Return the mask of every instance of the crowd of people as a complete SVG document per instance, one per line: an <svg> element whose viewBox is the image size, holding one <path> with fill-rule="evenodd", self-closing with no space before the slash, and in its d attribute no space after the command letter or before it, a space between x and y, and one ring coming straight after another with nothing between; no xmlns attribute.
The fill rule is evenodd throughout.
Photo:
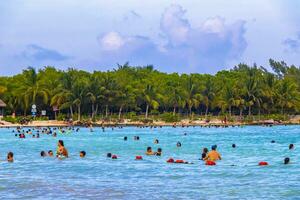
<svg viewBox="0 0 300 200"><path fill-rule="evenodd" d="M34 128L30 129L30 128L26 130L20 127L13 131L16 137L24 139L24 138L29 137L36 138L40 138L40 134L52 135L53 137L57 137L57 133L66 134L72 131L78 132L80 129L75 127L61 128L49 128L51 127L43 128ZM217 145L212 145L210 152L207 147L203 147L201 158L198 160L202 160L207 165L216 165L216 162L222 159L221 154L217 150ZM69 157L68 151L64 144L64 140L58 140L56 152L55 157L62 160ZM158 147L156 151L153 151L151 146L147 146L145 154L147 156L162 156L162 148ZM44 151L39 152L41 157L54 157L54 153L52 150ZM167 160L168 163L178 163L193 164L192 162L188 162L183 160L174 160L172 157ZM14 162L14 156L13 152L7 152L7 162ZM86 152L82 149L79 153L79 157L82 158L86 157ZM107 153L108 158L116 159L119 157L116 155L111 153ZM288 165L290 162L290 157L285 157L283 163ZM179 140L176 144L176 147L179 148L183 145ZM132 138L136 141L140 140L140 136L135 136ZM143 156L140 155L136 156L136 160L141 160ZM294 144L290 144L289 147L290 150L294 149ZM263 161L258 165L268 165L268 163ZM159 144L159 140L155 139L153 144ZM128 140L128 136L124 136L124 141ZM232 148L236 148L237 146L236 144L232 144ZM102 125L102 131L105 132L105 127ZM91 132L95 131L90 127L89 127ZM275 143L274 139L270 143ZM185 137L188 133L184 133ZM112 127L111 126L112 130L116 127ZM157 128L155 127L150 127L151 128Z"/></svg>

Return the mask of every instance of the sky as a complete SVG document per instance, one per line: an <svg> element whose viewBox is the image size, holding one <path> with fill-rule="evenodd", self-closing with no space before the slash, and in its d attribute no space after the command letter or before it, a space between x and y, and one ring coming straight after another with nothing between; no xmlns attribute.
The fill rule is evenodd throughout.
<svg viewBox="0 0 300 200"><path fill-rule="evenodd" d="M300 1L294 0L168 0L154 0L148 1L132 0L10 0L8 1L0 1L0 75L13 75L30 66L38 69L47 66L54 66L60 69L76 68L89 71L100 70L104 71L116 68L118 64L123 64L127 62L131 65L138 66L153 65L155 69L166 72L193 73L208 73L213 74L220 70L232 68L240 62L250 64L256 63L268 67L268 59L283 60L290 64L300 65Z"/></svg>

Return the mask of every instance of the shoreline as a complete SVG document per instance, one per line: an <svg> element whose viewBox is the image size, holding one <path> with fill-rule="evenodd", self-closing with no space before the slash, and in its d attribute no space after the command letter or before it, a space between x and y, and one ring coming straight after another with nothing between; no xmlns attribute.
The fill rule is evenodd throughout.
<svg viewBox="0 0 300 200"><path fill-rule="evenodd" d="M101 121L89 123L90 124L76 122L70 123L64 121L50 120L48 121L33 121L26 124L21 124L15 123L15 124L3 121L0 121L0 128L4 128L11 127L9 128L20 127L67 127L71 126L88 127L91 125L91 127L103 127L101 126L108 127L116 126L133 127L139 127L143 126L152 127L170 127L174 126L179 127L185 127L189 126L202 127L215 126L219 127L242 126L271 126L286 125L284 126L291 125L300 125L300 122L290 121L279 122L267 120L262 121L246 122L226 122L228 123L220 122L216 122L191 121L193 122L187 121L183 121L174 123L170 123L161 121L156 121L152 123L144 123L139 121L133 122L107 122Z"/></svg>

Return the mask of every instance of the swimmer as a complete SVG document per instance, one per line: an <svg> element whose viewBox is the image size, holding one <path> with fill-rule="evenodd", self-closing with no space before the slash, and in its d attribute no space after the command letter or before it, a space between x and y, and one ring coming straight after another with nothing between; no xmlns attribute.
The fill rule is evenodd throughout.
<svg viewBox="0 0 300 200"><path fill-rule="evenodd" d="M206 148L203 148L201 161L202 159L203 161L206 157L208 152L208 148L204 147Z"/></svg>
<svg viewBox="0 0 300 200"><path fill-rule="evenodd" d="M14 162L14 154L11 152L10 151L7 155L7 161L10 162Z"/></svg>
<svg viewBox="0 0 300 200"><path fill-rule="evenodd" d="M48 151L48 156L51 157L53 157L53 151L51 150Z"/></svg>
<svg viewBox="0 0 300 200"><path fill-rule="evenodd" d="M216 151L217 147L217 145L213 145L211 149L212 149L207 155L204 159L204 160L209 161L214 161L221 160L221 155Z"/></svg>
<svg viewBox="0 0 300 200"><path fill-rule="evenodd" d="M289 147L290 150L294 149L294 144L290 144Z"/></svg>
<svg viewBox="0 0 300 200"><path fill-rule="evenodd" d="M127 136L125 136L124 139L124 141L127 141Z"/></svg>
<svg viewBox="0 0 300 200"><path fill-rule="evenodd" d="M158 148L156 153L154 154L157 156L161 156L162 154L162 149L160 148Z"/></svg>
<svg viewBox="0 0 300 200"><path fill-rule="evenodd" d="M151 147L147 147L146 155L154 155L156 153L153 152Z"/></svg>
<svg viewBox="0 0 300 200"><path fill-rule="evenodd" d="M110 158L112 157L112 154L111 153L107 153L107 157Z"/></svg>
<svg viewBox="0 0 300 200"><path fill-rule="evenodd" d="M181 142L178 141L176 145L177 147L181 147L182 146Z"/></svg>
<svg viewBox="0 0 300 200"><path fill-rule="evenodd" d="M58 141L57 154L56 152L57 157L66 157L67 159L68 155L68 152L66 148L64 146L64 142L61 140Z"/></svg>
<svg viewBox="0 0 300 200"><path fill-rule="evenodd" d="M159 142L159 140L157 139L155 139L154 144L158 144Z"/></svg>
<svg viewBox="0 0 300 200"><path fill-rule="evenodd" d="M275 143L274 139L273 141L272 139L271 143Z"/></svg>
<svg viewBox="0 0 300 200"><path fill-rule="evenodd" d="M80 151L80 157L83 158L86 156L86 152L84 151Z"/></svg>
<svg viewBox="0 0 300 200"><path fill-rule="evenodd" d="M236 148L236 144L232 144L232 148Z"/></svg>
<svg viewBox="0 0 300 200"><path fill-rule="evenodd" d="M284 164L289 164L290 160L289 156L288 158L287 156L284 160Z"/></svg>
<svg viewBox="0 0 300 200"><path fill-rule="evenodd" d="M41 151L40 153L41 157L46 157L46 152L45 151Z"/></svg>

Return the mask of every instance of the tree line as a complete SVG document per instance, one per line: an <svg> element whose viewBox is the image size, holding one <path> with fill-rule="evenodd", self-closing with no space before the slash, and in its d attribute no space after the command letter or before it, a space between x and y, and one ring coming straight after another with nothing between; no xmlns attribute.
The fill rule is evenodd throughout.
<svg viewBox="0 0 300 200"><path fill-rule="evenodd" d="M65 71L48 66L38 71L31 67L16 75L7 77L0 77L0 98L7 104L6 113L26 116L31 114L31 105L36 103L38 112L45 109L49 115L54 116L54 110L74 119L75 115L77 120L81 120L82 115L88 116L93 119L100 115L104 118L108 118L112 114L117 115L120 120L127 113L135 113L147 119L150 113L172 113L172 115L183 115L190 116L194 114L205 115L221 115L236 116L268 114L297 114L300 110L300 68L294 65L289 66L283 61L279 62L270 59L269 63L272 70L268 71L265 67L254 64L250 66L242 63L229 70L218 71L215 75L194 73L190 74L164 73L154 69L153 66L133 67L126 63L113 70L104 72L100 71L88 72L71 68Z"/></svg>

